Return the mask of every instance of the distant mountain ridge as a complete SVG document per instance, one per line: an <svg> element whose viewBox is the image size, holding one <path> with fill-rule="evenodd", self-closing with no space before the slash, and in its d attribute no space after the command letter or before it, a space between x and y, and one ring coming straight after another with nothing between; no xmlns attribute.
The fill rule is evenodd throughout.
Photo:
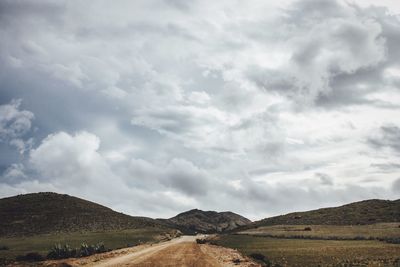
<svg viewBox="0 0 400 267"><path fill-rule="evenodd" d="M244 226L252 222L250 220L240 215L230 212L203 211L198 209L194 209L181 213L174 217L167 219L161 220L179 229L184 232L191 233L197 232L200 233L219 233L232 230L240 226Z"/></svg>
<svg viewBox="0 0 400 267"><path fill-rule="evenodd" d="M196 208L179 214L169 219L156 219L132 216L117 212L104 206L76 197L48 192L21 195L0 199L0 237L22 236L52 233L85 232L132 229L139 229L153 227L168 229L178 229L185 233L218 233L255 228L262 226L277 225L347 225L368 224L384 222L400 222L400 200L367 200L344 205L339 207L327 208L303 212L296 212L264 219L253 223L248 219L232 212L203 211Z"/></svg>
<svg viewBox="0 0 400 267"><path fill-rule="evenodd" d="M160 222L151 218L141 217L134 217L114 211L111 209L95 203L75 197L49 192L43 193L36 193L21 195L0 199L0 237L11 236L20 236L64 232L81 232L130 229L153 227L166 227Z"/></svg>
<svg viewBox="0 0 400 267"><path fill-rule="evenodd" d="M303 212L296 212L278 216L263 219L243 227L239 230L274 225L362 225L387 222L400 222L400 199L392 201L387 200L371 199L352 203L337 207L325 208Z"/></svg>

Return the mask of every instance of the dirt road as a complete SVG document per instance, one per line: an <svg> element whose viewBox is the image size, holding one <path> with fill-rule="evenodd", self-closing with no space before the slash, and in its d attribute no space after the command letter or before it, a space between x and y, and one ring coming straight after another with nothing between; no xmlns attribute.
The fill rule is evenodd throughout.
<svg viewBox="0 0 400 267"><path fill-rule="evenodd" d="M183 236L169 241L151 245L144 245L112 252L106 253L102 255L95 255L86 258L66 260L62 262L75 266L121 267L119 266L151 267L155 266L160 267L169 267L188 266L199 267L241 266L246 267L259 265L242 256L240 253L235 250L206 244L196 244L196 236ZM47 266L60 266L60 262L49 262Z"/></svg>

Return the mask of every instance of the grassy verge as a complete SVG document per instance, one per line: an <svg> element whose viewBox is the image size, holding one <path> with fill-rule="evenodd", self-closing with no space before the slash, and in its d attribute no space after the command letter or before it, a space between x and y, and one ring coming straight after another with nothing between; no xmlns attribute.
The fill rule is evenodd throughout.
<svg viewBox="0 0 400 267"><path fill-rule="evenodd" d="M281 225L260 227L240 232L244 234L287 237L300 236L324 239L358 239L400 238L400 223L380 223L378 224L345 226L327 225ZM305 231L306 227L311 229L309 231Z"/></svg>
<svg viewBox="0 0 400 267"><path fill-rule="evenodd" d="M50 249L56 244L67 244L73 247L80 247L81 243L94 244L103 242L107 249L115 249L139 244L147 242L156 241L158 236L166 233L165 229L158 229L151 228L147 229L138 229L100 232L82 233L56 234L40 235L27 237L9 238L0 238L0 246L4 246L8 249L0 250L0 258L7 259L7 260L14 259L19 255L24 255L30 252L36 252L44 256L46 256Z"/></svg>
<svg viewBox="0 0 400 267"><path fill-rule="evenodd" d="M270 262L284 266L400 266L400 245L376 241L361 241L315 240L293 239L281 239L265 237L244 235L222 235L215 243L222 246L229 247L237 249L245 255L258 254L264 255Z"/></svg>

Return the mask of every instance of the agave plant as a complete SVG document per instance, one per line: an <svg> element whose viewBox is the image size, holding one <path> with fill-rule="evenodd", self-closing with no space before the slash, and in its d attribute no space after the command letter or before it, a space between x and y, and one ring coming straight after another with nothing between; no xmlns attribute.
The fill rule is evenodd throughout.
<svg viewBox="0 0 400 267"><path fill-rule="evenodd" d="M74 257L76 256L76 249L71 248L68 244L66 244L63 246L60 244L56 244L50 251L47 256L47 258L54 259L60 259Z"/></svg>

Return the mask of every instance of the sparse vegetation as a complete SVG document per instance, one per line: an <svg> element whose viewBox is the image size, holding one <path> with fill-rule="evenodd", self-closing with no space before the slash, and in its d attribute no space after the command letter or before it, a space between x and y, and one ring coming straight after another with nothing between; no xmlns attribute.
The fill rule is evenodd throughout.
<svg viewBox="0 0 400 267"><path fill-rule="evenodd" d="M206 244L207 242L207 240L205 239L196 239L196 243L199 244Z"/></svg>
<svg viewBox="0 0 400 267"><path fill-rule="evenodd" d="M379 223L379 224L348 226L326 225L313 225L312 231L304 231L309 226L299 225L284 225L264 226L239 232L239 234L259 235L260 236L280 238L290 238L311 239L344 240L383 240L400 237L400 230L397 226L397 223Z"/></svg>
<svg viewBox="0 0 400 267"><path fill-rule="evenodd" d="M400 237L396 237L398 238L389 238L384 240L385 242L393 244L400 244Z"/></svg>
<svg viewBox="0 0 400 267"><path fill-rule="evenodd" d="M150 218L140 217L135 217L116 212L111 209L89 201L67 195L52 193L33 193L0 199L0 237L14 237L44 234L78 232L86 232L109 231L131 229L148 228L152 227L169 229L161 222Z"/></svg>
<svg viewBox="0 0 400 267"><path fill-rule="evenodd" d="M64 195L49 193L24 195L0 200L0 216L7 219L0 222L0 265L5 265L16 259L20 261L41 261L46 255L50 259L62 259L72 257L84 257L109 250L150 242L165 241L182 234L170 228L178 225L190 232L208 231L213 232L223 232L233 230L225 225L232 223L235 228L236 222L245 223L247 219L229 212L221 213L194 210L175 216L180 224L164 220L156 220L125 215L94 203ZM245 227L233 234L220 236L220 238L200 238L195 241L199 244L213 244L234 248L266 266L276 267L281 266L393 266L400 265L400 252L399 201L383 201L373 200L350 204L336 208L290 214L260 221ZM345 217L340 225L329 225ZM240 264L240 260L234 258L230 260L235 264ZM99 241L105 241L107 247ZM349 222L353 225L342 225ZM279 226L278 222L286 222ZM295 222L290 226L287 222ZM373 223L383 221L386 223Z"/></svg>
<svg viewBox="0 0 400 267"><path fill-rule="evenodd" d="M167 223L170 227L178 229L184 233L191 235L199 233L220 233L230 231L240 226L244 226L252 222L244 217L240 215L236 214L232 212L225 212L205 211L194 209L181 213L174 217L169 219L161 220L160 221Z"/></svg>
<svg viewBox="0 0 400 267"><path fill-rule="evenodd" d="M250 257L259 262L261 262L269 266L271 265L271 263L263 254L259 253L253 253L249 255Z"/></svg>
<svg viewBox="0 0 400 267"><path fill-rule="evenodd" d="M165 234L164 229L146 228L148 229L139 229L123 230L107 231L87 233L82 233L78 232L67 234L62 233L58 234L50 234L24 237L0 238L0 242L10 249L0 251L0 258L3 258L7 260L15 260L16 256L25 254L34 251L45 256L54 245L55 244L69 244L71 248L79 247L84 242L91 244L95 244L102 242L107 245L107 249L114 249L126 247L127 245L134 246L140 243L152 242L156 242L162 238Z"/></svg>
<svg viewBox="0 0 400 267"><path fill-rule="evenodd" d="M21 256L21 255L16 257L17 262L18 261L31 262L36 262L45 260L45 258L40 254L36 252L31 252Z"/></svg>
<svg viewBox="0 0 400 267"><path fill-rule="evenodd" d="M105 247L103 243L99 243L94 245L89 245L83 242L79 248L72 248L67 244L63 245L59 244L55 245L49 252L47 255L47 258L52 259L62 259L74 257L84 257L99 253L103 253L107 251L108 251Z"/></svg>
<svg viewBox="0 0 400 267"><path fill-rule="evenodd" d="M349 241L335 240L315 240L293 239L283 239L243 235L223 235L215 242L219 245L232 248L237 249L244 254L250 256L256 253L263 255L268 259L273 266L370 266L395 266L396 261L400 263L400 245L387 243L374 240L363 240L359 241L353 240Z"/></svg>
<svg viewBox="0 0 400 267"><path fill-rule="evenodd" d="M326 208L304 212L297 212L279 216L264 219L239 228L240 231L257 227L277 225L366 225L379 223L398 222L400 221L400 199L395 201L383 200L378 200L366 200L332 208Z"/></svg>
<svg viewBox="0 0 400 267"><path fill-rule="evenodd" d="M231 261L236 265L240 264L241 262L242 261L238 258L236 258Z"/></svg>
<svg viewBox="0 0 400 267"><path fill-rule="evenodd" d="M47 255L47 258L52 259L63 259L67 258L74 257L77 255L77 250L72 248L67 244L63 246L60 244L58 244L54 246Z"/></svg>

